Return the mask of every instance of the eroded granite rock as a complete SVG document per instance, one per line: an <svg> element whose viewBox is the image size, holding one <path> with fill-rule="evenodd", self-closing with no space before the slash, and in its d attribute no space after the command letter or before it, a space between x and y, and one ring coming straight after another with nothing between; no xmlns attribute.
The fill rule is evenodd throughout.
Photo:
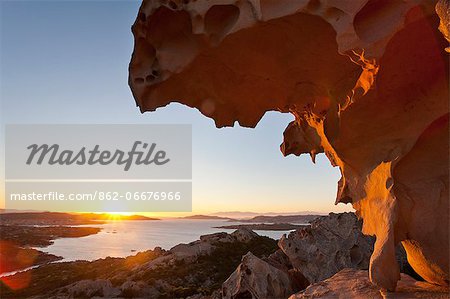
<svg viewBox="0 0 450 299"><path fill-rule="evenodd" d="M446 288L424 282L417 281L405 274L401 274L401 279L400 279L395 293L384 292L380 293L378 288L370 282L368 273L367 271L352 269L344 269L332 277L321 282L316 283L310 286L303 291L289 297L289 299L310 299L314 298L329 299L342 298L351 299L370 298L374 299L391 298L401 299L426 298L447 299L449 294Z"/></svg>
<svg viewBox="0 0 450 299"><path fill-rule="evenodd" d="M242 261L239 266L224 283L222 287L222 296L227 299L244 298L286 298L297 289L295 283L290 277L287 272L281 270L258 258L250 252L242 257Z"/></svg>
<svg viewBox="0 0 450 299"><path fill-rule="evenodd" d="M328 216L319 217L311 222L311 227L292 232L287 236L283 236L279 242L279 246L288 257L294 268L298 269L312 283L324 280L332 276L344 268L365 269L369 268L370 257L372 253L374 241L372 237L363 235L361 231L362 224L353 213L344 213L336 214L332 213Z"/></svg>
<svg viewBox="0 0 450 299"><path fill-rule="evenodd" d="M136 101L142 112L155 110L172 102L179 102L198 109L202 114L215 120L216 127L231 126L237 121L241 126L254 127L268 110L294 114L295 119L286 130L282 151L286 154L308 153L314 158L317 153L324 152L332 164L340 169L342 177L338 184L337 202L351 203L364 222L363 233L376 236L375 248L370 261L370 279L383 289L393 291L401 275L395 257L395 247L400 241L404 245L411 265L426 281L446 286L449 282L449 157L448 153L449 93L448 55L444 49L449 45L442 33L448 37L448 1L413 0L409 1L369 0L342 1L324 0L275 1L271 0L194 0L144 0L133 28L135 46L130 65L129 83Z"/></svg>

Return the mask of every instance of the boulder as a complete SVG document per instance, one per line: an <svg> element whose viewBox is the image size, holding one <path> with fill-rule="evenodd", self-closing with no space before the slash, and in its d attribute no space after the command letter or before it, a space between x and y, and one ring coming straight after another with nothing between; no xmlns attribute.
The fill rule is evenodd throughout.
<svg viewBox="0 0 450 299"><path fill-rule="evenodd" d="M279 240L279 246L289 259L294 268L298 269L311 283L314 283L329 278L339 271L345 268L368 269L374 242L373 238L362 234L361 230L362 224L353 213L344 213L338 214L330 213L330 215L317 218L311 222L311 226L303 229L292 232L286 237L285 235Z"/></svg>
<svg viewBox="0 0 450 299"><path fill-rule="evenodd" d="M222 296L226 299L251 298L286 298L298 288L288 274L288 273L281 270L260 259L249 252L243 257L240 265L223 284L222 289Z"/></svg>
<svg viewBox="0 0 450 299"><path fill-rule="evenodd" d="M258 235L252 231L247 229L239 229L230 234L223 232L209 234L200 236L200 239L186 244L182 243L177 245L166 251L156 246L154 250L162 255L142 265L137 266L134 270L137 273L139 273L154 269L163 265L168 265L176 263L178 261L182 260L186 262L191 262L196 260L200 256L210 254L215 247L215 244L220 243L226 243L238 241L241 242L247 242Z"/></svg>
<svg viewBox="0 0 450 299"><path fill-rule="evenodd" d="M188 244L179 244L170 249L170 253L177 258L186 260L193 259L194 259L201 255L205 255L210 253L213 248L213 246L211 243L199 241L195 241Z"/></svg>
<svg viewBox="0 0 450 299"><path fill-rule="evenodd" d="M228 243L237 241L240 242L247 242L256 237L259 236L251 230L245 228L241 228L230 234L223 232L216 233L200 236L200 240L195 241L187 244L179 244L171 248L169 252L173 254L177 259L191 260L196 258L201 255L210 254L213 248L215 243Z"/></svg>
<svg viewBox="0 0 450 299"><path fill-rule="evenodd" d="M200 236L200 241L209 243L216 242L229 242L233 241L233 238L228 233L224 232L217 232L219 233L214 233Z"/></svg>
<svg viewBox="0 0 450 299"><path fill-rule="evenodd" d="M230 235L236 240L242 242L248 242L254 238L258 236L258 234L257 234L250 229L246 228L239 228Z"/></svg>

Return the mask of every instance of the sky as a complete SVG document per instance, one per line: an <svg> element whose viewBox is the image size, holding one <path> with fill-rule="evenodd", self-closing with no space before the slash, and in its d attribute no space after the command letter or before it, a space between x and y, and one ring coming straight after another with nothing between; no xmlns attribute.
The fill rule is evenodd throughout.
<svg viewBox="0 0 450 299"><path fill-rule="evenodd" d="M4 183L4 124L58 124L62 123L81 124L149 124L153 123L172 124L192 124L193 136L193 213L210 213L222 211L289 212L307 211L336 212L351 210L351 205L334 205L337 185L340 176L338 168L333 168L322 153L313 165L308 155L283 157L279 149L284 129L293 118L291 115L274 112L267 113L255 129L237 127L216 129L212 120L203 116L196 110L177 104L172 104L155 112L140 114L128 86L128 65L133 47L132 27L141 1L1 1L1 43L0 47L1 83L1 121L2 125L1 178ZM0 206L4 205L4 192L2 192Z"/></svg>

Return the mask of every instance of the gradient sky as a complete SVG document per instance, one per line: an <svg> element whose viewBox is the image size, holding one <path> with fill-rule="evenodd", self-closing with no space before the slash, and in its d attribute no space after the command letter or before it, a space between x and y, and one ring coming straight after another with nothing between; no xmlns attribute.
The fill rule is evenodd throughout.
<svg viewBox="0 0 450 299"><path fill-rule="evenodd" d="M130 30L141 1L1 1L1 105L2 138L5 124L26 123L191 123L193 130L193 209L195 213L202 213L222 211L291 212L310 210L322 212L350 210L350 205L334 205L339 170L332 167L324 155L319 155L315 166L308 156L296 157L283 157L279 150L283 130L294 117L276 112L267 113L256 129L236 128L216 129L212 120L203 116L196 110L177 104L172 104L155 112L141 114L135 104L128 85L128 65L133 45L133 37ZM2 150L1 170L4 168L4 155Z"/></svg>

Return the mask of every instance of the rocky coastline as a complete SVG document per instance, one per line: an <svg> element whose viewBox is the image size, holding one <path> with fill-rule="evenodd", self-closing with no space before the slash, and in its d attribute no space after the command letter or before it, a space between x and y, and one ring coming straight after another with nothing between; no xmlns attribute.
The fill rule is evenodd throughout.
<svg viewBox="0 0 450 299"><path fill-rule="evenodd" d="M243 228L253 230L279 231L293 230L309 226L307 225L302 225L287 223L273 223L269 224L265 223L260 223L262 224L246 224L228 225L215 227L215 228L230 229L238 229Z"/></svg>
<svg viewBox="0 0 450 299"><path fill-rule="evenodd" d="M2 279L0 290L3 298L187 298L191 299L246 298L264 299L269 298L331 298L346 288L346 298L361 298L369 294L376 294L374 298L381 298L377 288L370 286L368 268L375 239L361 233L362 224L353 213L332 214L314 219L310 226L298 229L283 237L278 241L260 236L248 228L240 228L232 233L217 233L201 236L199 240L186 244L180 244L166 251L158 247L126 258L106 258L90 262L84 261L67 262L48 264L23 272ZM405 252L400 246L397 250L397 262L403 271L397 292L406 298L446 298L448 289L431 285L419 277L407 263ZM33 276L33 283L21 288L14 290L6 285L17 285L29 278Z"/></svg>
<svg viewBox="0 0 450 299"><path fill-rule="evenodd" d="M62 257L40 251L35 248L45 247L51 245L55 239L62 238L74 238L83 237L97 233L102 229L95 227L83 227L61 226L43 226L17 225L0 225L1 238L0 243L1 250L0 255L0 274L22 270L31 267L45 264L57 261L62 259Z"/></svg>

